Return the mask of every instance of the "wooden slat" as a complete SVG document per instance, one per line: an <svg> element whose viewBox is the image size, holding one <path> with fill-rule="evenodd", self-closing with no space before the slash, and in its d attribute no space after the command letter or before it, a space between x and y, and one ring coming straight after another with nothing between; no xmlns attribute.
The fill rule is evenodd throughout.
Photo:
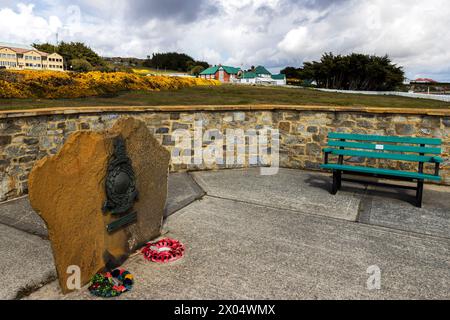
<svg viewBox="0 0 450 320"><path fill-rule="evenodd" d="M438 176L433 175L416 173L417 172L404 171L388 169L382 169L376 168L355 166L334 164L324 164L320 167L324 169L345 171L354 172L358 172L374 174L393 176L409 178L414 179L418 179L439 181L442 179Z"/></svg>
<svg viewBox="0 0 450 320"><path fill-rule="evenodd" d="M357 157L382 159L401 160L401 161L420 162L441 163L442 159L440 157L430 156L425 156L406 154L391 153L379 152L375 151L373 152L369 151L365 151L338 149L329 148L324 150L324 152L329 152L332 154L337 155Z"/></svg>
<svg viewBox="0 0 450 320"><path fill-rule="evenodd" d="M386 144L383 145L384 151L408 152L420 153L427 154L441 154L441 148L425 147L412 146L402 145L394 145ZM363 143L332 140L328 140L328 145L334 147L340 147L358 149L377 150L377 144Z"/></svg>
<svg viewBox="0 0 450 320"><path fill-rule="evenodd" d="M442 143L441 139L432 138L412 137L389 136L371 135L349 134L332 132L327 135L331 139L340 139L361 141L384 142L414 144L437 145L441 145Z"/></svg>

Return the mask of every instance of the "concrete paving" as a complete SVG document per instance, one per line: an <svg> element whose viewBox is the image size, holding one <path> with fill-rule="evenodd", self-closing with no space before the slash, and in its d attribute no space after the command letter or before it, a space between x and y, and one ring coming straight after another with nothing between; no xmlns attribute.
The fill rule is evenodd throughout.
<svg viewBox="0 0 450 320"><path fill-rule="evenodd" d="M5 271L3 278L5 285L0 286L0 299L10 299L27 294L40 286L53 280L56 276L52 254L49 241L42 240L48 238L48 233L45 223L31 207L27 196L0 204L0 270ZM203 191L187 173L169 174L168 196L165 215L167 216L184 207L204 195Z"/></svg>
<svg viewBox="0 0 450 320"><path fill-rule="evenodd" d="M335 196L328 194L330 175L282 168L276 176L260 176L258 168L247 170L226 170L215 172L196 172L191 174L202 188L198 188L186 173L172 177L169 183L168 216L165 221L165 235L184 241L187 248L186 256L180 261L165 266L147 262L138 254L128 259L124 266L136 276L136 284L132 291L123 295L119 299L391 299L397 298L412 299L450 299L450 241L448 234L450 203L446 200L450 195L450 187L427 186L424 195L424 208L419 209L410 204L407 196L393 189L384 190L345 183L343 189ZM85 289L63 297L55 281L29 295L28 299L93 299ZM368 290L366 285L369 275L366 269L371 266L378 266L381 271L381 290ZM8 246L12 248L20 238L15 238ZM15 267L19 266L20 258L16 258ZM8 250L0 246L0 252ZM203 188L208 193L203 197Z"/></svg>
<svg viewBox="0 0 450 320"><path fill-rule="evenodd" d="M329 191L330 175L320 173L289 169L282 169L274 176L261 176L259 167L251 169L211 171L207 172L196 172L192 173L195 180L209 196L231 199L278 208L305 212L352 221L356 221L359 207L365 188L358 185L350 185L353 189L344 189L335 196L330 196Z"/></svg>
<svg viewBox="0 0 450 320"><path fill-rule="evenodd" d="M56 271L54 265L50 242L39 237L4 225L0 224L0 269L2 273L2 279L0 289L0 299L13 299L26 295L52 280L56 279Z"/></svg>
<svg viewBox="0 0 450 320"><path fill-rule="evenodd" d="M128 260L125 267L136 276L136 284L132 291L118 299L362 299L431 299L436 298L449 299L450 274L449 263L449 241L376 227L282 209L276 209L230 200L207 196L170 216L167 220L168 235L184 242L187 247L185 258L173 264L160 265L147 262L139 254ZM368 290L366 284L368 279L367 268L374 265L381 269L381 290ZM49 298L62 298L54 288L32 294L30 299ZM65 296L64 299L93 299L86 290Z"/></svg>
<svg viewBox="0 0 450 320"><path fill-rule="evenodd" d="M359 221L365 223L430 235L441 237L450 238L450 200L449 202L450 191L450 187L441 186L427 185L424 192L422 208L417 208L412 203L414 199L415 191L408 190L377 187L373 186L369 187L361 208Z"/></svg>
<svg viewBox="0 0 450 320"><path fill-rule="evenodd" d="M0 204L0 223L29 233L37 235L43 238L48 238L48 232L45 223L35 211L31 207L28 196L25 196L20 198L5 202ZM198 186L190 175L186 173L175 173L169 175L168 184L168 197L166 202L165 215L166 217L196 200L200 198L206 193Z"/></svg>
<svg viewBox="0 0 450 320"><path fill-rule="evenodd" d="M44 238L48 238L48 232L45 223L35 211L31 208L29 200L27 196L26 196L0 204L0 224L7 225L17 229L22 230L28 233L34 234Z"/></svg>
<svg viewBox="0 0 450 320"><path fill-rule="evenodd" d="M188 173L184 172L185 173L173 173L169 175L168 186L168 198L166 202L165 215L166 217L170 215L194 201L201 198L205 193L197 184L193 179Z"/></svg>

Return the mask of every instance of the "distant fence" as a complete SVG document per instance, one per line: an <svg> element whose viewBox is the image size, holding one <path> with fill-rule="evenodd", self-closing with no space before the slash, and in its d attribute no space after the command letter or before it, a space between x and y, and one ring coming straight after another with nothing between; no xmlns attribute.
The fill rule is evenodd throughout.
<svg viewBox="0 0 450 320"><path fill-rule="evenodd" d="M347 90L327 89L319 88L315 88L315 90L327 92L344 93L352 94L375 95L390 95L407 97L412 98L426 99L437 100L446 102L450 102L450 95L425 94L417 93L400 92L394 91L363 91Z"/></svg>

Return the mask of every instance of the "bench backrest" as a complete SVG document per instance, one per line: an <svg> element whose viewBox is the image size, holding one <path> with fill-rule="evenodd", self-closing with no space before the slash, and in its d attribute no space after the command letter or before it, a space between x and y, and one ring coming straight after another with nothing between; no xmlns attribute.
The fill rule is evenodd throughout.
<svg viewBox="0 0 450 320"><path fill-rule="evenodd" d="M439 147L442 143L441 139L433 138L411 137L389 136L352 134L332 132L328 134L328 147L341 149L333 152L333 154L351 156L365 157L418 162L441 162L440 158L435 156L441 154L441 148Z"/></svg>

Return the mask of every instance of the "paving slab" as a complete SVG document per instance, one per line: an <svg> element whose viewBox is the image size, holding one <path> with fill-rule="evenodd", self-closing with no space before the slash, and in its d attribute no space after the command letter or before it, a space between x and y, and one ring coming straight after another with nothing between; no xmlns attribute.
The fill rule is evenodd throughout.
<svg viewBox="0 0 450 320"><path fill-rule="evenodd" d="M31 207L28 196L25 196L20 198L5 202L0 204L0 223L6 225L40 236L44 238L48 238L48 232L45 223L42 219ZM168 186L168 194L166 203L165 214L166 217L192 202L200 198L204 195L204 191L200 188L188 173L173 173L169 175Z"/></svg>
<svg viewBox="0 0 450 320"><path fill-rule="evenodd" d="M374 186L370 186L364 199L360 214L359 221L364 223L382 226L440 237L450 238L450 187L431 185L426 185L424 189L422 208L417 208L414 204L414 199L415 191Z"/></svg>
<svg viewBox="0 0 450 320"><path fill-rule="evenodd" d="M56 272L49 241L11 227L0 224L0 269L2 273L2 279L0 289L0 299L14 299L27 294L28 291L33 290L49 282L56 278Z"/></svg>
<svg viewBox="0 0 450 320"><path fill-rule="evenodd" d="M172 173L169 175L168 186L168 197L165 210L165 215L166 217L170 215L194 201L202 197L205 193L187 172L182 173Z"/></svg>
<svg viewBox="0 0 450 320"><path fill-rule="evenodd" d="M273 207L305 212L330 217L352 221L357 220L359 206L364 193L365 187L357 184L346 184L338 194L332 197L329 192L331 179L329 174L290 169L280 168L276 175L268 176L260 175L260 168L241 169L214 171L201 171L191 173L198 184L210 196L231 199Z"/></svg>
<svg viewBox="0 0 450 320"><path fill-rule="evenodd" d="M25 196L20 198L8 201L0 204L0 223L6 225L10 226L17 229L46 238L48 237L48 232L45 223L42 219L32 208L29 201L28 196Z"/></svg>
<svg viewBox="0 0 450 320"><path fill-rule="evenodd" d="M117 299L366 299L450 299L450 259L450 240L384 228L283 209L276 209L238 201L205 196L202 200L193 203L170 216L166 221L167 235L180 240L187 246L186 254L183 259L172 264L163 265L146 262L141 255L132 256L123 266L135 275L136 282L132 291L123 295ZM85 289L63 297L59 295L57 287L53 284L32 294L29 298L34 299L62 298L67 299L93 299ZM367 289L368 266L378 266L381 271L381 290L371 290Z"/></svg>
<svg viewBox="0 0 450 320"><path fill-rule="evenodd" d="M370 188L346 182L336 196L329 195L330 175L282 168L276 176L260 176L258 168L247 170L230 170L190 173L202 188L198 187L187 174L178 174L170 176L165 228L168 236L179 239L187 245L186 258L173 264L159 265L147 262L138 254L130 258L123 266L135 274L137 282L133 290L118 299L399 299L450 299L450 240L448 236L448 199L450 189L439 186L426 186L423 209L416 208L408 202L408 195L394 189ZM29 295L29 299L95 299L85 290L65 296L61 295L56 281ZM368 278L367 267L377 265L381 271L381 290L367 290L366 283ZM203 187L209 194L203 197ZM352 222L358 218L361 223Z"/></svg>

